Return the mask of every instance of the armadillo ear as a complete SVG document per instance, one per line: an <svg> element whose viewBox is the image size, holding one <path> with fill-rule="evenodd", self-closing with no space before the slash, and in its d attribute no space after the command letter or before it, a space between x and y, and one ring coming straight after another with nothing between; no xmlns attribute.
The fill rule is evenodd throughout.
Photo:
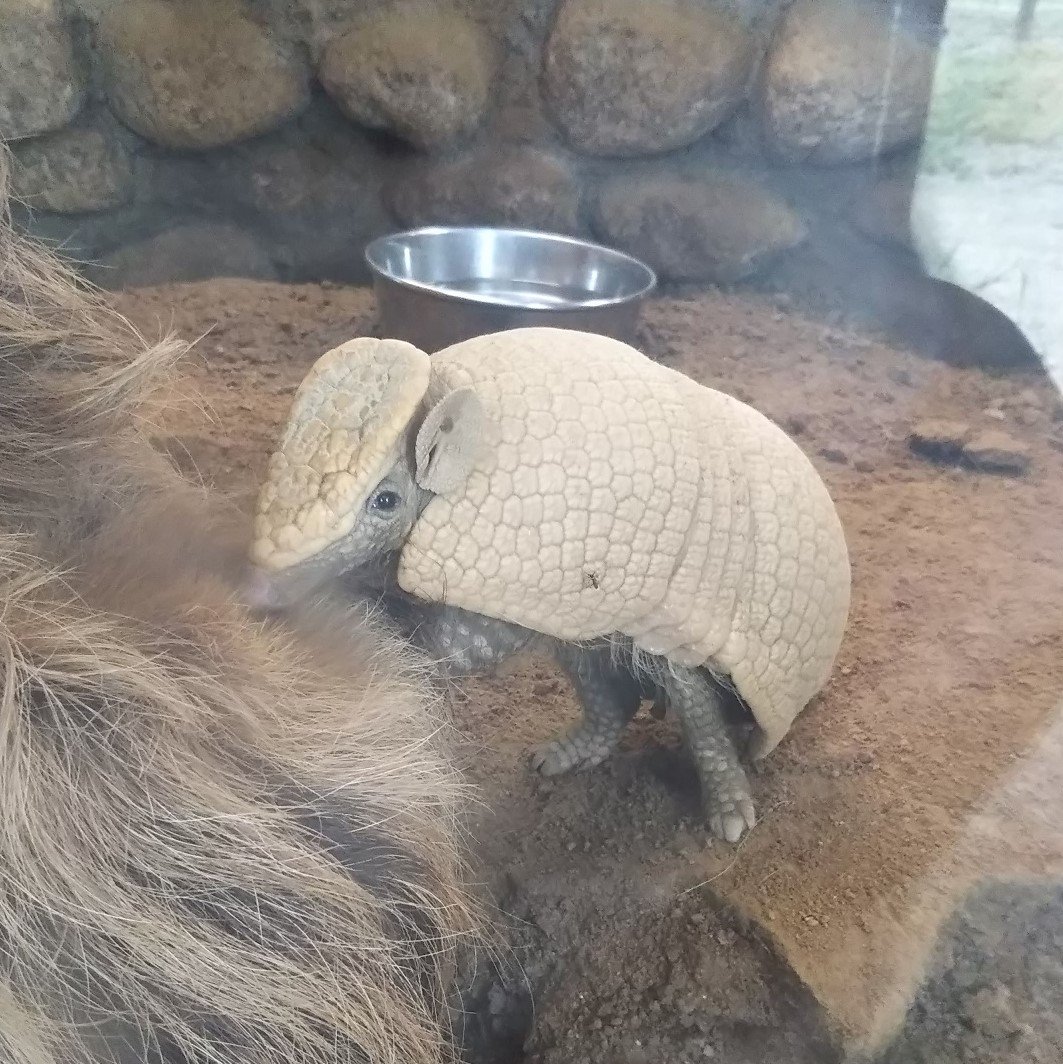
<svg viewBox="0 0 1063 1064"><path fill-rule="evenodd" d="M436 494L444 494L458 488L469 476L484 441L486 415L479 398L471 388L460 388L449 393L430 409L418 431L415 443L415 479L421 487Z"/></svg>

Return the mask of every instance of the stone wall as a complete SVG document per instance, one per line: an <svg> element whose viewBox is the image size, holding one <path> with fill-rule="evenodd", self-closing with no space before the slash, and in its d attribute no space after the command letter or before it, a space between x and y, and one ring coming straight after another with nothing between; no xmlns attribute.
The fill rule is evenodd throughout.
<svg viewBox="0 0 1063 1064"><path fill-rule="evenodd" d="M813 259L854 239L905 243L908 189L933 74L939 10L878 0L66 0L0 0L0 138L12 142L21 215L31 230L59 242L102 283L116 285L230 274L291 280L364 280L362 249L366 240L401 225L454 222L510 223L592 235L645 257L667 281L741 282L772 275L806 277Z"/></svg>

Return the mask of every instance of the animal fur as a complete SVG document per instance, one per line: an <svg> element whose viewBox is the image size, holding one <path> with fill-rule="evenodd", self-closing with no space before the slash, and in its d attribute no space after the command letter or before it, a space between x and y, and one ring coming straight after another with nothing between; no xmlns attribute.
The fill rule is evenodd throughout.
<svg viewBox="0 0 1063 1064"><path fill-rule="evenodd" d="M0 541L0 1060L13 1064L101 1064L112 1061L221 1064L436 1064L448 1055L444 1001L455 949L480 926L462 883L460 816L466 792L448 757L445 723L428 675L397 640L351 608L311 604L280 622L255 619L234 598L244 551L242 527L152 451L137 418L142 403L183 347L172 340L149 346L47 251L12 233L6 213L7 165L0 148Z"/></svg>

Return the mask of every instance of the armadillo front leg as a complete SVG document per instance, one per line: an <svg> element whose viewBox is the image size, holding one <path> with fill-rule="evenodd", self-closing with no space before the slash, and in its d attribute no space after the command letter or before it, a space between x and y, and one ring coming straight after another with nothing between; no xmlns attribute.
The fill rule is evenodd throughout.
<svg viewBox="0 0 1063 1064"><path fill-rule="evenodd" d="M391 595L384 598L384 610L410 642L434 659L441 671L454 678L490 672L518 653L528 648L536 636L530 630L449 605L417 602L405 596Z"/></svg>
<svg viewBox="0 0 1063 1064"><path fill-rule="evenodd" d="M724 715L720 695L709 677L700 670L669 668L664 671L663 681L669 704L676 712L695 760L711 830L716 836L734 844L746 830L755 826L755 809L748 781Z"/></svg>
<svg viewBox="0 0 1063 1064"><path fill-rule="evenodd" d="M574 646L570 644L557 644L555 650L556 658L573 685L582 707L582 720L564 735L540 748L532 757L532 767L544 776L551 776L592 767L602 763L614 750L624 729L638 710L641 699L640 689L631 674L616 666L612 660L608 646Z"/></svg>

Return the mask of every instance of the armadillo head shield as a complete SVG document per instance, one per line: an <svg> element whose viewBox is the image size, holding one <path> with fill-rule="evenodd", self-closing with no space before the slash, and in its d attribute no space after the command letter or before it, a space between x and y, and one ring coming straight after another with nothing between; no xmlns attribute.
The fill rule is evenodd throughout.
<svg viewBox="0 0 1063 1064"><path fill-rule="evenodd" d="M255 515L251 561L263 570L276 573L306 561L346 537L375 486L398 461L408 443L408 431L429 386L431 362L427 354L410 344L391 339L356 338L326 353L314 365L297 390L280 444L271 458Z"/></svg>

